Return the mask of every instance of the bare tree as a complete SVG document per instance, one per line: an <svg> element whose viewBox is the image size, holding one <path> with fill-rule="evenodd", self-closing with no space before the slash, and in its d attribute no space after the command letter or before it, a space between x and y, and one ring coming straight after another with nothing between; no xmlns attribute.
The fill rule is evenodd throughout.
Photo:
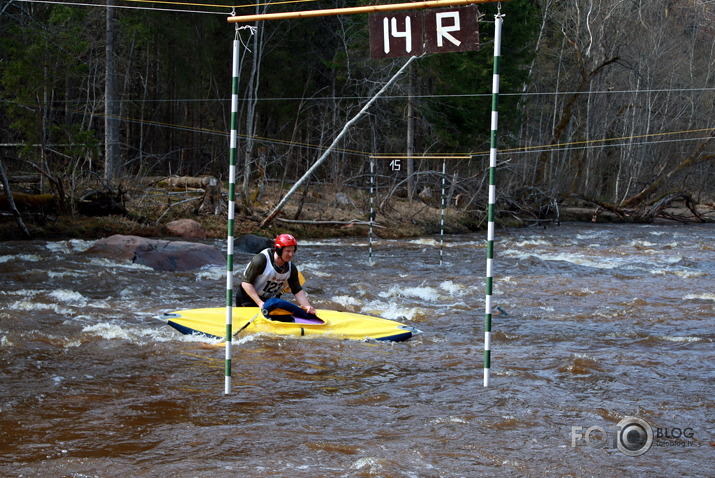
<svg viewBox="0 0 715 478"><path fill-rule="evenodd" d="M557 91L554 96L530 97L525 103L528 121L522 128L531 144L545 144L532 168L525 154L522 168L526 177L532 169L534 184L562 195L577 194L601 204L632 206L657 201L671 190L700 188L699 175L692 172L712 170L711 118L713 113L713 72L715 68L715 46L712 23L702 20L713 17L715 1L675 2L626 2L622 0L562 1L559 10L552 9L547 24L550 31L537 55L530 92ZM554 124L545 129L549 116Z"/></svg>
<svg viewBox="0 0 715 478"><path fill-rule="evenodd" d="M115 40L115 33L114 0L108 0L106 11L106 56L105 61L106 67L105 80L105 179L110 182L121 176L122 164L119 140L119 103L117 94L116 81Z"/></svg>

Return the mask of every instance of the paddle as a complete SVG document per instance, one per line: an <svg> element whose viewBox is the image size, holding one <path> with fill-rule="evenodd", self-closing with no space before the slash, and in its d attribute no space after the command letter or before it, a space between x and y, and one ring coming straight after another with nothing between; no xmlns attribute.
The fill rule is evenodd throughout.
<svg viewBox="0 0 715 478"><path fill-rule="evenodd" d="M234 336L236 336L250 325L261 313L260 308L259 311L254 316L235 333L234 332Z"/></svg>

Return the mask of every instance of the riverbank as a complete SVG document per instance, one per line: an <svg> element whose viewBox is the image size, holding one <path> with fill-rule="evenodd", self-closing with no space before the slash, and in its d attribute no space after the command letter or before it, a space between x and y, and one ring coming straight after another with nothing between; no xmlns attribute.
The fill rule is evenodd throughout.
<svg viewBox="0 0 715 478"><path fill-rule="evenodd" d="M65 239L96 239L115 234L135 235L145 237L164 237L173 235L165 225L179 219L190 219L200 224L208 238L225 238L229 229L226 215L200 215L188 213L165 217L160 221L115 215L95 217L72 215L49 216L45 218L23 218L32 239L58 240ZM255 215L237 215L233 227L233 235L254 234L270 237L286 232L303 238L361 236L369 234L369 218L344 219L322 215L318 217L303 216L299 219L278 218L265 228L260 225L265 216ZM378 237L385 238L415 237L439 233L439 217L431 211L420 217L393 217L373 223L373 234ZM450 234L471 232L481 228L469 215L448 211L444 214L451 219L445 222L445 232ZM26 239L12 216L3 216L0 220L0 240L15 240Z"/></svg>
<svg viewBox="0 0 715 478"><path fill-rule="evenodd" d="M124 196L122 206L124 213L109 215L85 215L76 211L59 214L23 213L23 221L33 239L68 239L72 238L93 239L115 234L136 235L146 237L163 237L172 235L165 225L180 219L190 219L199 223L209 238L225 238L228 230L226 195L224 191L219 200L208 198L204 188L170 188L146 187L131 190ZM299 194L285 205L278 216L269 224L262 226L264 220L281 200L285 191L277 188L266 188L260 195L256 194L249 207L240 200L235 204L234 236L249 233L271 237L284 231L303 238L358 236L368 235L370 227L370 197L362 190L343 192L313 189L305 194ZM373 232L377 237L390 238L422 236L439 233L443 217L445 234L466 233L485 227L485 210L446 208L443 212L437 199L430 197L417 198L411 202L395 196L374 204ZM0 240L15 240L25 238L13 216L8 213L0 217ZM210 208L203 207L208 203L212 204Z"/></svg>
<svg viewBox="0 0 715 478"><path fill-rule="evenodd" d="M224 201L208 215L200 206L205 202L205 192L200 189L168 190L143 188L132 191L125 198L123 214L89 216L76 211L58 214L23 213L22 219L32 239L56 240L69 239L97 239L116 234L133 235L145 237L168 237L174 235L166 225L180 219L190 219L197 222L205 232L206 238L226 238L228 229L227 208ZM250 208L240 202L236 204L233 235L254 234L270 237L286 232L302 238L368 236L370 228L370 199L365 192L357 190L347 192L315 191L300 195L286 205L272 222L262 227L262 223L282 198L282 191L268 189L252 202ZM486 229L486 204L483 208L450 206L442 210L440 198L426 196L409 200L394 195L387 200L375 201L372 207L375 212L372 230L375 237L389 239L434 235L443 230L445 234L462 234ZM547 226L565 222L631 222L625 218L599 208L572 205L549 211L543 218L525 209L517 211L497 209L496 219L497 227ZM666 209L656 218L656 222L699 222L702 217L709 222L715 222L715 209L712 204L697 205L698 218L687 208L679 205ZM27 239L14 217L9 212L0 216L0 241Z"/></svg>

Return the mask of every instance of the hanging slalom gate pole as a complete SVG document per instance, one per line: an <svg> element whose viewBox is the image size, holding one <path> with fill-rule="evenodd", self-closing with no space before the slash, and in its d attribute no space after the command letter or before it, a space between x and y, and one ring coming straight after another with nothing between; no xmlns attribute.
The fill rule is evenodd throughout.
<svg viewBox="0 0 715 478"><path fill-rule="evenodd" d="M446 176L446 159L443 158L442 173L441 203L441 209L440 232L440 267L443 263L443 248L444 226L444 220L446 203L446 194L445 190Z"/></svg>
<svg viewBox="0 0 715 478"><path fill-rule="evenodd" d="M441 184L441 202L440 225L440 249L439 253L440 261L440 265L443 265L444 259L444 230L447 205L446 170L446 161L451 159L460 160L470 160L473 156L453 155L446 156L444 155L423 155L415 156L393 155L370 155L370 215L369 252L370 260L372 257L372 228L374 217L374 208L373 204L376 187L374 164L374 159L386 159L396 161L412 158L427 159L442 159Z"/></svg>
<svg viewBox="0 0 715 478"><path fill-rule="evenodd" d="M492 107L490 145L489 190L487 251L486 280L485 317L484 364L484 387L489 387L491 354L491 343L492 293L493 258L495 206L496 197L495 185L497 158L498 101L499 90L501 39L503 17L499 3L498 12L495 16L495 30L494 53Z"/></svg>
<svg viewBox="0 0 715 478"><path fill-rule="evenodd" d="M239 49L240 45L238 28L236 28L236 34L233 44L231 115L230 122L229 186L227 247L226 310L225 360L225 381L224 394L228 395L231 391L231 358L232 324L233 280L233 250L234 242L233 238L235 206L236 167L237 145L238 90L239 72Z"/></svg>
<svg viewBox="0 0 715 478"><path fill-rule="evenodd" d="M224 394L228 395L231 391L231 370L232 320L233 290L233 268L235 203L236 175L238 112L239 57L240 40L239 29L248 29L253 33L256 27L240 27L235 27L235 37L233 43L232 68L232 83L231 106L230 131L229 175L227 240L227 266L226 289L226 323L225 346L225 381Z"/></svg>
<svg viewBox="0 0 715 478"><path fill-rule="evenodd" d="M375 185L374 158L370 158L370 202L369 225L369 263L372 264L372 251L373 233L374 211L374 193Z"/></svg>

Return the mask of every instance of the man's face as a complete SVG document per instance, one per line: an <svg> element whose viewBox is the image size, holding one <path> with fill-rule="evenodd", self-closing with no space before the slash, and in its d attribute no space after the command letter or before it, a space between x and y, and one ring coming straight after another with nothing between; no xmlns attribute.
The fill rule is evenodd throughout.
<svg viewBox="0 0 715 478"><path fill-rule="evenodd" d="M281 258L285 261L287 262L291 261L296 251L296 247L294 246L287 246L282 248L281 254Z"/></svg>

